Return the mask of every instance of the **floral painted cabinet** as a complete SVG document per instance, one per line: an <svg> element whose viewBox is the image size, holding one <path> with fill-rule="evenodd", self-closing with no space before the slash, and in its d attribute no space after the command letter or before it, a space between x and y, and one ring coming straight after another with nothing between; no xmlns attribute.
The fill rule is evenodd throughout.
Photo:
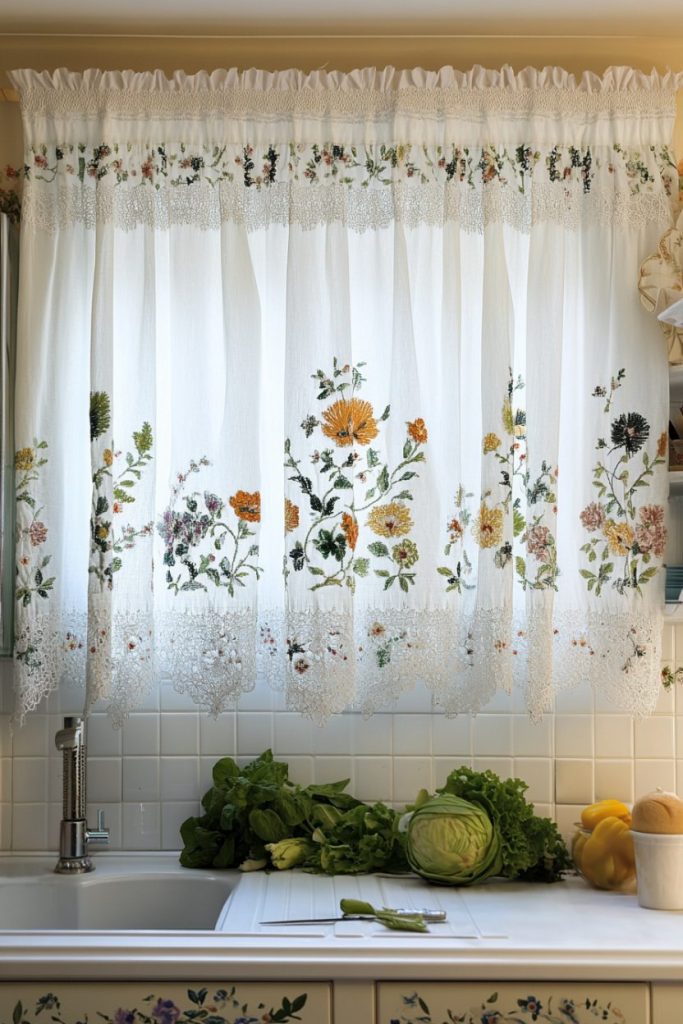
<svg viewBox="0 0 683 1024"><path fill-rule="evenodd" d="M649 989L647 984L604 984L589 982L559 982L550 984L530 982L497 984L490 982L467 983L407 983L386 983L378 986L378 1007L377 1024L528 1024L595 1024L599 1021L608 1024L649 1024Z"/></svg>
<svg viewBox="0 0 683 1024"><path fill-rule="evenodd" d="M160 981L145 983L84 983L55 981L0 984L0 1024L82 1024L89 1021L105 1024L287 1024L294 1021L303 1024L331 1024L330 986L324 983L270 982L181 983Z"/></svg>

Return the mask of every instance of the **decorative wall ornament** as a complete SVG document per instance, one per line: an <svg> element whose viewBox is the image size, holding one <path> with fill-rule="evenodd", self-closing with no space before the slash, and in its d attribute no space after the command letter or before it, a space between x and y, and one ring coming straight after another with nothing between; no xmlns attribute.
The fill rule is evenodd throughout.
<svg viewBox="0 0 683 1024"><path fill-rule="evenodd" d="M674 227L667 230L662 237L656 251L641 264L639 287L641 302L645 309L658 317L674 303L683 297L683 212L681 212ZM672 323L659 321L667 342L669 357L669 363L674 365L683 363L683 327Z"/></svg>

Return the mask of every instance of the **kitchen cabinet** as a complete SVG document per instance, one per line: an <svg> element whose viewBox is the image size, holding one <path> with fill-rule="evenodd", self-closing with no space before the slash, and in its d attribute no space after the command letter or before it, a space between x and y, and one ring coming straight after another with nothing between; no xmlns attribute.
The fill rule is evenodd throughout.
<svg viewBox="0 0 683 1024"><path fill-rule="evenodd" d="M63 981L0 984L0 1024L77 1024L84 1021L101 1021L105 1024L240 1024L260 1024L265 1021L277 1024L296 1021L302 1024L331 1024L331 986L325 983L287 982L226 982L199 983L156 981L145 983L78 983Z"/></svg>
<svg viewBox="0 0 683 1024"><path fill-rule="evenodd" d="M377 1001L377 1024L443 1024L448 1021L463 1024L523 1024L527 1022L538 1024L594 1024L597 1020L609 1024L650 1024L649 1009L649 985L642 983L607 984L588 982L560 982L553 984L525 981L497 985L493 982L463 983L383 983L378 986ZM671 1024L681 1016L667 1019ZM651 1024L661 1024L655 1019Z"/></svg>
<svg viewBox="0 0 683 1024"><path fill-rule="evenodd" d="M683 1019L683 985L660 983L652 986L652 1024L679 1024Z"/></svg>

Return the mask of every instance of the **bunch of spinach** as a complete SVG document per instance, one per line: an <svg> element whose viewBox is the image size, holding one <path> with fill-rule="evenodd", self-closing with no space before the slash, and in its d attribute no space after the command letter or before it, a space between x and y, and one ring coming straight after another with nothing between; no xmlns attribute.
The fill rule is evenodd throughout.
<svg viewBox="0 0 683 1024"><path fill-rule="evenodd" d="M395 863L403 870L405 863L401 856L403 839L398 833L398 814L381 804L370 807L344 792L349 780L303 787L289 781L287 764L275 760L268 750L241 769L230 757L220 759L213 768L213 786L202 798L203 816L187 818L180 829L184 847L180 856L182 866L193 868L231 868L256 869L278 863L269 848L293 839L308 840L298 846L307 854L296 861L306 869L334 874L359 873L386 868Z"/></svg>

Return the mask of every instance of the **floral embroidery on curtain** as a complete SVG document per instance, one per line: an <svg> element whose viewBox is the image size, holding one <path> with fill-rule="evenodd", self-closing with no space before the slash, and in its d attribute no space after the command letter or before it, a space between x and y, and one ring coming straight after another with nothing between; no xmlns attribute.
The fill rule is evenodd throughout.
<svg viewBox="0 0 683 1024"><path fill-rule="evenodd" d="M677 78L618 69L577 81L562 71L393 72L346 75L220 72L172 78L131 73L16 72L26 131L17 404L17 555L15 672L19 719L64 679L85 684L87 703L102 699L119 722L162 677L216 714L264 678L286 691L288 705L319 721L349 706L371 713L420 681L447 713L480 710L500 687L522 686L534 717L550 706L554 690L588 679L619 707L641 714L652 708L658 692L665 542L667 371L661 336L638 307L637 267L671 220L678 175L670 143Z"/></svg>

